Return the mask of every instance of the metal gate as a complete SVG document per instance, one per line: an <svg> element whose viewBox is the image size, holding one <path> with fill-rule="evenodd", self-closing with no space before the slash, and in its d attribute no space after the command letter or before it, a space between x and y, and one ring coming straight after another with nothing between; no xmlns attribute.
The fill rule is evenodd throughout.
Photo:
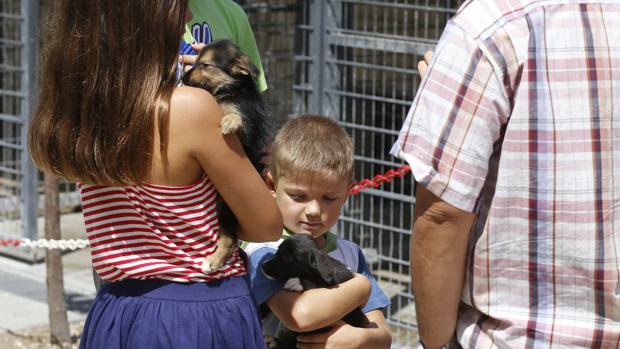
<svg viewBox="0 0 620 349"><path fill-rule="evenodd" d="M449 17L453 15L461 0L239 0L247 12L253 27L270 87L265 98L277 119L304 113L324 114L338 120L352 136L354 141L357 179L369 178L397 167L402 164L388 154L416 92L419 82L416 66L423 53L434 46ZM36 58L38 8L36 0L0 0L0 133L0 236L36 238L38 174L27 154L27 127L33 107ZM409 244L413 199L413 183L410 175L375 189L368 189L350 198L338 227L339 234L361 245L373 272L393 302L386 316L393 333L393 348L413 347L417 340L417 330L409 280ZM74 186L68 185L60 190L74 196Z"/></svg>
<svg viewBox="0 0 620 349"><path fill-rule="evenodd" d="M12 238L37 238L37 192L38 174L29 156L27 149L27 139L28 125L34 105L35 89L35 78L38 38L36 31L38 19L38 1L0 0L0 7L0 175L0 236Z"/></svg>
<svg viewBox="0 0 620 349"><path fill-rule="evenodd" d="M326 115L336 119L345 127L353 139L357 179L370 178L400 166L401 162L389 155L389 149L395 140L417 90L420 79L417 70L417 64L425 51L433 48L446 23L461 3L457 0L306 0L301 2L296 42L294 98L294 114L313 113ZM386 316L393 335L393 348L412 347L417 341L417 325L410 285L409 266L409 245L413 198L413 182L410 175L375 189L367 189L350 198L338 226L338 233L362 246L375 277L393 302Z"/></svg>

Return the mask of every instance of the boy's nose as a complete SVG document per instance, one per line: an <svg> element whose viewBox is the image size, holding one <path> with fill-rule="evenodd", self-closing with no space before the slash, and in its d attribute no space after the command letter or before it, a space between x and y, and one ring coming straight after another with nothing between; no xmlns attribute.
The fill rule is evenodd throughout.
<svg viewBox="0 0 620 349"><path fill-rule="evenodd" d="M313 200L306 205L305 214L309 216L316 216L321 214L320 206L318 202L314 200Z"/></svg>

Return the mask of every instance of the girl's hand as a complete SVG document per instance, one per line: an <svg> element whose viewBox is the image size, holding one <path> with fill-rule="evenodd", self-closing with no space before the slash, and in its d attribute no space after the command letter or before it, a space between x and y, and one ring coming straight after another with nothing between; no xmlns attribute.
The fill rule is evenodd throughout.
<svg viewBox="0 0 620 349"><path fill-rule="evenodd" d="M433 56L433 51L430 50L425 52L423 57L424 59L419 61L418 64L418 71L420 75L421 78L425 75L428 65L431 60Z"/></svg>

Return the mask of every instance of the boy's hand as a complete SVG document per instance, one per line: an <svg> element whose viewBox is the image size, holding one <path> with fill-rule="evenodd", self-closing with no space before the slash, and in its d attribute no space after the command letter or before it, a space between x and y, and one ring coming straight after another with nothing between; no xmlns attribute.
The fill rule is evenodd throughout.
<svg viewBox="0 0 620 349"><path fill-rule="evenodd" d="M331 326L328 332L306 334L298 336L298 348L311 349L319 348L340 349L344 348L353 349L389 349L391 346L391 335L383 314L382 310L376 309L365 314L370 322L369 326L365 328L354 327L342 321L340 321Z"/></svg>
<svg viewBox="0 0 620 349"><path fill-rule="evenodd" d="M320 333L315 333L300 335L297 338L297 348L302 349L349 349L358 348L357 343L354 341L360 336L356 332L361 329L352 326L342 321L340 321L333 325L328 332Z"/></svg>

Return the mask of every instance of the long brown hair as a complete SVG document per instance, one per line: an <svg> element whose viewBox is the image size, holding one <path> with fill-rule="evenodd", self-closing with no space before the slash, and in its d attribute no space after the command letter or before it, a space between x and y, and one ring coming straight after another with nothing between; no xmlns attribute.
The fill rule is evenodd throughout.
<svg viewBox="0 0 620 349"><path fill-rule="evenodd" d="M179 45L183 30L187 0L55 0L41 58L40 93L38 105L30 126L29 147L32 158L39 167L70 180L109 185L123 185L141 183L149 173L153 153L155 122L160 135L160 150L165 164L170 99L176 83L176 65Z"/></svg>

